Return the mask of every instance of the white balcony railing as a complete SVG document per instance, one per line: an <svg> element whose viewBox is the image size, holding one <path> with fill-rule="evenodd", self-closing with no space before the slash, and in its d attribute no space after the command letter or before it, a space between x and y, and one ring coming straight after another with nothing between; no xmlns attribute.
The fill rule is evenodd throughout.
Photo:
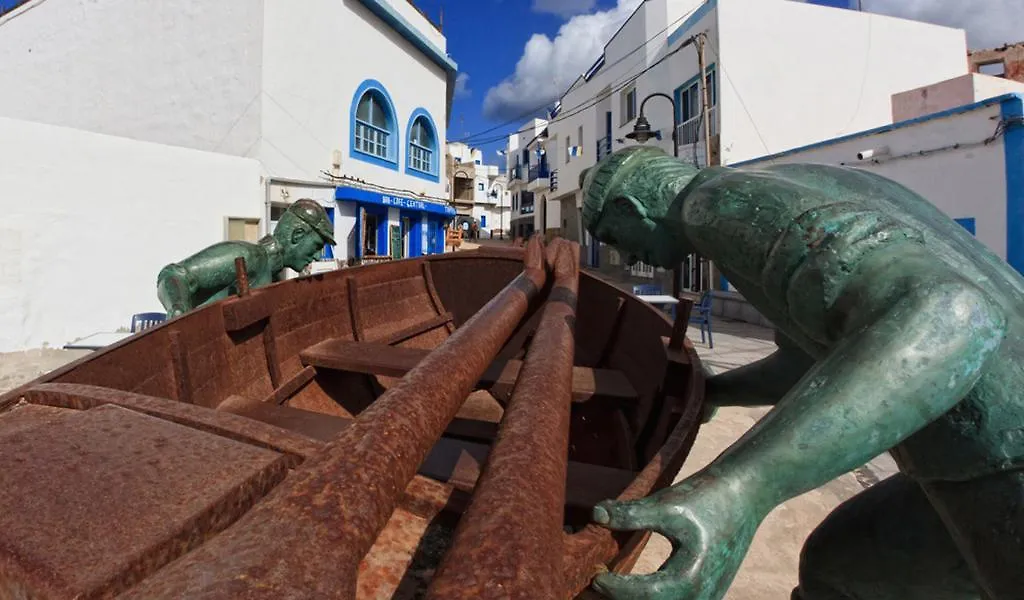
<svg viewBox="0 0 1024 600"><path fill-rule="evenodd" d="M694 144L703 139L704 135L703 133L704 129L700 114L680 124L677 132L678 142L681 146L688 144ZM714 136L718 134L717 106L712 106L708 112L708 119L710 126L710 135Z"/></svg>

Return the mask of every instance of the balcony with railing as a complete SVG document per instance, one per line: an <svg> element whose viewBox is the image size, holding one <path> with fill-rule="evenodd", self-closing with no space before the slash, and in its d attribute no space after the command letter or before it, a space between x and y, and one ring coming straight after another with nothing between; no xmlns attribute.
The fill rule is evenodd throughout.
<svg viewBox="0 0 1024 600"><path fill-rule="evenodd" d="M679 125L678 134L679 145L694 144L704 139L704 129L700 114ZM718 134L717 106L712 106L708 112L708 120L710 127L710 134L712 137Z"/></svg>
<svg viewBox="0 0 1024 600"><path fill-rule="evenodd" d="M550 174L548 164L543 163L530 166L528 174L528 184L527 189L531 191L535 191L547 189L549 185L549 178Z"/></svg>
<svg viewBox="0 0 1024 600"><path fill-rule="evenodd" d="M534 165L529 168L529 176L528 181L532 182L538 179L546 179L549 177L550 173L547 165L542 164L540 165Z"/></svg>
<svg viewBox="0 0 1024 600"><path fill-rule="evenodd" d="M699 115L682 123L677 131L680 157L684 162L691 162L700 167L705 167L709 165L706 146L704 142L704 125ZM712 106L708 112L709 131L713 141L718 132L719 128L717 117L717 106Z"/></svg>

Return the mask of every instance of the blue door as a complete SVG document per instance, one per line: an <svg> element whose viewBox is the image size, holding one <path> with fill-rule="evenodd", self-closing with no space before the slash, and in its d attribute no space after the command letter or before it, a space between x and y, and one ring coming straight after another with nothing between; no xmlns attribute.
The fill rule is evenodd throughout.
<svg viewBox="0 0 1024 600"><path fill-rule="evenodd" d="M413 257L420 256L424 254L422 246L422 233L423 229L421 215L422 213L416 212L402 211L401 216L403 222L403 226L408 222L409 231L403 231L403 235L408 235L408 257Z"/></svg>
<svg viewBox="0 0 1024 600"><path fill-rule="evenodd" d="M439 230L439 222L434 218L428 216L427 225L428 244L427 253L432 254L439 252L438 248L444 242L440 239Z"/></svg>
<svg viewBox="0 0 1024 600"><path fill-rule="evenodd" d="M480 221L481 221L480 225L481 229L483 229L487 227L486 215L481 215Z"/></svg>

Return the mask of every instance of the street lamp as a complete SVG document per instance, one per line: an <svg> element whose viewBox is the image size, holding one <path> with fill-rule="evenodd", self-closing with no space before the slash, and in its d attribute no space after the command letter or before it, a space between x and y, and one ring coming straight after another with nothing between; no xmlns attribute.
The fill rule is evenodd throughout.
<svg viewBox="0 0 1024 600"><path fill-rule="evenodd" d="M639 113L635 123L633 131L626 135L627 138L632 139L642 144L656 136L656 132L651 130L651 126L644 114L644 107L649 99L656 97L666 98L672 105L672 136L674 157L679 158L678 131L679 127L677 107L674 99L669 95L662 93L653 93L644 98L640 106ZM678 299L682 292L682 270L681 265L677 265L673 270L672 286L673 290L673 297Z"/></svg>
<svg viewBox="0 0 1024 600"><path fill-rule="evenodd" d="M657 135L657 131L652 131L650 124L644 114L644 107L649 100L655 97L665 98L671 103L673 124L672 129L672 135L674 155L677 159L679 155L678 146L678 139L677 135L679 126L677 108L675 101L671 96L663 93L652 93L642 101L633 131L626 135L626 138L632 139L642 144L646 142Z"/></svg>
<svg viewBox="0 0 1024 600"><path fill-rule="evenodd" d="M499 239L504 240L504 218L503 195L503 191L500 185L493 185L491 193L491 197L496 198L498 202L499 216L500 225L499 234Z"/></svg>

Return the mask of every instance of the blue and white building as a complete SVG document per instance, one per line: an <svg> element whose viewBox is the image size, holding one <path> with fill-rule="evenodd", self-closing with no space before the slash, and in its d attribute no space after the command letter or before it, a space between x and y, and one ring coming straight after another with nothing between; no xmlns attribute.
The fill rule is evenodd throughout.
<svg viewBox="0 0 1024 600"><path fill-rule="evenodd" d="M734 166L756 168L761 166L792 163L814 163L850 166L877 173L898 182L929 200L1017 270L1024 274L1024 84L1016 84L1020 91L979 100L872 129L740 163Z"/></svg>
<svg viewBox="0 0 1024 600"><path fill-rule="evenodd" d="M334 223L339 244L324 258L346 260L371 255L411 256L443 251L443 229L454 215L446 190L445 142L457 65L446 52L446 39L437 26L409 0L251 0L128 2L113 0L3 0L0 11L0 116L257 160L262 165L264 192L248 214L233 216L259 226L224 228L251 236L269 232L286 204L307 196L322 202ZM160 206L145 211L173 211L174 207Z"/></svg>
<svg viewBox="0 0 1024 600"><path fill-rule="evenodd" d="M640 5L558 101L557 110L548 121L549 138L558 140L559 150L549 155L549 169L557 175L557 187L547 197L549 204L560 203L562 234L580 239L587 263L609 274L671 290L671 273L641 264L628 267L619 253L591 239L581 227L579 174L611 152L635 143L626 137L633 129L641 110L659 137L646 143L673 153L673 121L678 122L679 159L700 166L711 164L729 165L894 122L889 98L895 93L968 73L966 33L962 30L834 7L787 0L647 0ZM706 263L685 269L684 286L697 287L714 280ZM707 88L707 107L704 111L702 80ZM703 75L701 68L699 39L703 46Z"/></svg>

